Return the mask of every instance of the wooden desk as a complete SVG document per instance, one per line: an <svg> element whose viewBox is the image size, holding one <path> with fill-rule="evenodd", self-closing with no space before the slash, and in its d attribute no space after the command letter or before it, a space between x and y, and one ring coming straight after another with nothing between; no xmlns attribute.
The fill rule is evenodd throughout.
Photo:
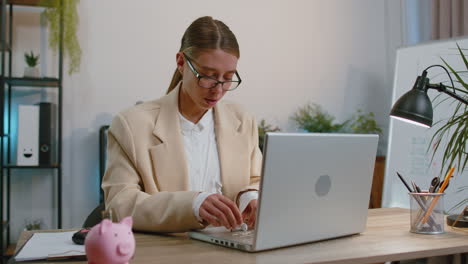
<svg viewBox="0 0 468 264"><path fill-rule="evenodd" d="M149 263L198 263L202 264L211 263L318 263L335 264L362 264L437 256L468 252L468 233L461 231L455 231L447 226L445 234L437 235L417 235L409 232L409 210L397 208L384 208L380 209L370 209L367 228L363 234L347 237L257 253L247 253L189 239L186 234L157 235L136 233L136 240L137 246L135 256L130 264ZM23 232L18 243L18 248L31 236L32 232ZM87 263L83 261L53 262L57 264L62 263L70 264ZM44 261L42 262L27 262L30 263L52 263Z"/></svg>

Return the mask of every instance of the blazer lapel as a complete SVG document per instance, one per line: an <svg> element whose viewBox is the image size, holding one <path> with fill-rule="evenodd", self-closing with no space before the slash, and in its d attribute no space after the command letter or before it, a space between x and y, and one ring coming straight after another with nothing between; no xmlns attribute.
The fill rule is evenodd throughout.
<svg viewBox="0 0 468 264"><path fill-rule="evenodd" d="M178 114L178 100L179 88L176 88L161 100L161 106L153 133L158 138L161 143L149 148L155 172L156 181L160 191L175 191L188 190L189 185L187 161L185 156L185 152ZM215 125L215 131L217 142L223 188L223 194L232 198L236 196L239 189L243 187L241 177L243 169L239 164L248 164L249 157L245 155L245 151L248 147L247 142L240 132L241 122L223 103L219 103L214 107Z"/></svg>
<svg viewBox="0 0 468 264"><path fill-rule="evenodd" d="M242 161L246 147L246 143L243 139L240 133L241 122L223 103L218 103L215 107L215 131L216 135L221 171L221 176L223 187L223 194L229 197L235 197L237 190L241 186L240 177L243 169L238 166L241 164L247 164Z"/></svg>
<svg viewBox="0 0 468 264"><path fill-rule="evenodd" d="M187 164L181 131L178 113L178 100L179 88L176 88L161 100L161 106L160 110L153 133L162 143L149 148L153 160L152 160L155 171L156 179L160 191L183 191L188 190L189 185Z"/></svg>

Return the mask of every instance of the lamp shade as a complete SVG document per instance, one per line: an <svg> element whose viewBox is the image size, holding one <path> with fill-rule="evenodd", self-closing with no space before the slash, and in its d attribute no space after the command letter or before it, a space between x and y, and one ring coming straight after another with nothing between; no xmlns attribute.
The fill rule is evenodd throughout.
<svg viewBox="0 0 468 264"><path fill-rule="evenodd" d="M429 127L432 126L433 118L433 111L432 104L427 94L427 90L425 87L429 79L419 76L416 81L414 87L412 89L397 100L392 109L390 114L391 116L415 122Z"/></svg>

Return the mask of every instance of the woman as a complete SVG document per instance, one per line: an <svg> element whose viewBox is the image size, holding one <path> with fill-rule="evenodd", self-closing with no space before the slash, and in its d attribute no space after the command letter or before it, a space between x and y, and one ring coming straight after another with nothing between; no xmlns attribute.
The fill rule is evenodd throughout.
<svg viewBox="0 0 468 264"><path fill-rule="evenodd" d="M159 99L138 105L117 115L114 119L108 133L108 155L107 168L102 185L105 195L107 210L111 210L113 217L119 220L126 216L133 216L135 230L162 232L177 232L203 228L208 225L223 226L232 230L245 221L251 229L256 221L257 189L262 157L258 145L258 133L255 119L236 104L220 102L226 92L236 89L242 82L236 68L240 53L237 41L234 35L223 22L207 17L201 17L190 25L183 36L180 50L176 55L177 67L166 96Z"/></svg>

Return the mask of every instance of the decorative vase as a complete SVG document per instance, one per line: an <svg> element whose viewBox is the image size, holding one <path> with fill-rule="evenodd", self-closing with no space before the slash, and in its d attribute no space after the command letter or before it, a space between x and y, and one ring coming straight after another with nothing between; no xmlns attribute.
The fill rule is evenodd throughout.
<svg viewBox="0 0 468 264"><path fill-rule="evenodd" d="M40 76L39 68L37 67L26 67L24 70L24 77L37 78L41 77Z"/></svg>

